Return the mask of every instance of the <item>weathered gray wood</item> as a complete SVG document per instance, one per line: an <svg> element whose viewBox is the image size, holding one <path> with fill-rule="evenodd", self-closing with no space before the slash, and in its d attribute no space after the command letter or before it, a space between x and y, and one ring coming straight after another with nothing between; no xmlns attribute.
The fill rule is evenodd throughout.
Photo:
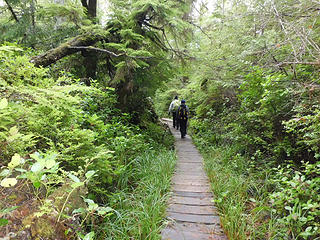
<svg viewBox="0 0 320 240"><path fill-rule="evenodd" d="M218 238L209 238L212 239L227 239L224 235L224 234L219 225L213 224L205 224L193 223L177 222L173 222L169 227L169 229L172 231L168 231L168 233L172 232L171 233L179 231L183 232L187 232L189 233L188 235L193 232L193 233L208 234L219 236ZM223 238L220 237L225 237Z"/></svg>
<svg viewBox="0 0 320 240"><path fill-rule="evenodd" d="M170 204L167 210L167 212L183 213L192 214L204 215L213 214L211 213L217 214L217 210L214 206L210 205L200 206L202 205L189 205L181 204L173 203L175 204Z"/></svg>
<svg viewBox="0 0 320 240"><path fill-rule="evenodd" d="M211 214L212 215L202 215L194 214L182 213L168 212L168 217L174 220L174 221L185 222L211 224L218 224L220 223L219 216L213 215L213 211Z"/></svg>
<svg viewBox="0 0 320 240"><path fill-rule="evenodd" d="M210 197L211 198L213 197L212 193L208 192L193 192L179 191L175 190L174 192L173 190L173 195L176 196L188 197L197 198L206 198Z"/></svg>
<svg viewBox="0 0 320 240"><path fill-rule="evenodd" d="M204 179L196 179L196 182L195 179L178 178L175 178L171 181L175 184L185 185L196 186L209 186L209 182Z"/></svg>
<svg viewBox="0 0 320 240"><path fill-rule="evenodd" d="M183 231L179 229L175 229L167 228L162 231L162 240L206 240L210 239L210 234L206 234L194 232Z"/></svg>
<svg viewBox="0 0 320 240"><path fill-rule="evenodd" d="M212 204L212 198L210 197L196 198L192 197L178 196L173 196L170 201L170 203L174 203L187 205L204 206L211 206Z"/></svg>
<svg viewBox="0 0 320 240"><path fill-rule="evenodd" d="M174 184L173 186L173 190L176 191L193 192L201 193L210 191L210 189L209 185L205 186L201 185L199 186L198 184L198 186L182 184Z"/></svg>
<svg viewBox="0 0 320 240"><path fill-rule="evenodd" d="M170 129L176 140L175 144L178 157L178 160L175 173L172 179L172 193L167 210L167 217L169 224L161 232L163 240L228 240L221 227L220 223L220 219L216 208L213 204L213 196L210 190L210 186L208 178L205 173L203 163L203 159L199 152L193 144L191 139L188 135L183 139L180 138L180 132L172 128L172 122L169 122Z"/></svg>

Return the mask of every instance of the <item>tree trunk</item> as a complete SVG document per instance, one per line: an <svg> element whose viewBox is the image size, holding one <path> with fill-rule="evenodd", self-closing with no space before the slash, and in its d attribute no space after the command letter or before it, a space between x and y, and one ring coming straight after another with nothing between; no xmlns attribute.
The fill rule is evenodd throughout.
<svg viewBox="0 0 320 240"><path fill-rule="evenodd" d="M82 55L84 58L84 64L86 71L85 84L88 86L92 85L91 84L91 79L96 79L97 66L98 58L98 54L94 51L90 51L84 50L83 52L82 50Z"/></svg>
<svg viewBox="0 0 320 240"><path fill-rule="evenodd" d="M84 64L86 71L86 80L85 84L89 86L91 85L90 79L95 79L96 77L96 73L98 62L98 56L96 52L90 51L82 51L82 55L84 56ZM86 8L88 17L95 23L96 22L97 10L97 0L88 0L90 1L85 0L81 0L82 6Z"/></svg>
<svg viewBox="0 0 320 240"><path fill-rule="evenodd" d="M93 19L97 17L97 0L89 0L88 9L88 16Z"/></svg>

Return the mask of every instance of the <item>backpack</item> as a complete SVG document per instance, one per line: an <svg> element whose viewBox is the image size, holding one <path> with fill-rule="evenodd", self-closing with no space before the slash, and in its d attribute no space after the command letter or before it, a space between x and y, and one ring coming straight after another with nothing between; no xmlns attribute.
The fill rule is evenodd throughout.
<svg viewBox="0 0 320 240"><path fill-rule="evenodd" d="M180 120L187 120L188 118L188 111L186 106L185 105L181 105L178 111L178 115Z"/></svg>
<svg viewBox="0 0 320 240"><path fill-rule="evenodd" d="M173 102L173 106L172 111L175 112L178 110L180 104L178 100L176 100Z"/></svg>

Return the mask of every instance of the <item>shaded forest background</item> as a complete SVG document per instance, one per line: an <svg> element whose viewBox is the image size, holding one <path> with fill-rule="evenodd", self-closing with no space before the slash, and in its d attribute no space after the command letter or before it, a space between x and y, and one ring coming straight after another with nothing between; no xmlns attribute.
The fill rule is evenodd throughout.
<svg viewBox="0 0 320 240"><path fill-rule="evenodd" d="M10 229L18 239L43 236L52 240L57 233L61 238L100 239L158 239L163 219L165 202L162 198L168 190L174 159L171 149L173 140L159 122L158 115L166 116L168 105L175 95L185 99L192 112L190 129L195 141L206 157L206 168L213 185L224 228L230 239L318 239L320 235L320 176L319 150L320 122L319 43L320 5L318 1L278 0L218 0L208 8L206 2L187 1L137 0L131 1L109 0L106 9L100 9L97 0L41 0L5 0L0 10L0 137L1 195L10 200L1 202L0 226ZM45 221L45 230L35 227ZM16 231L22 224L28 231Z"/></svg>

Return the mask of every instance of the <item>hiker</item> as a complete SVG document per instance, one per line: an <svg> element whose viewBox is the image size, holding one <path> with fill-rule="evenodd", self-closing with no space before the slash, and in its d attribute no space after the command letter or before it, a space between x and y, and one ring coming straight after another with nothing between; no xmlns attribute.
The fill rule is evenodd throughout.
<svg viewBox="0 0 320 240"><path fill-rule="evenodd" d="M178 109L177 113L178 121L180 125L181 138L184 138L187 132L187 120L188 122L189 109L185 103L186 103L185 100L181 100L181 104Z"/></svg>
<svg viewBox="0 0 320 240"><path fill-rule="evenodd" d="M179 107L180 103L179 104L178 96L175 96L173 101L171 103L169 107L168 114L169 115L171 114L173 118L173 127L179 129L179 125L177 117L177 111Z"/></svg>

